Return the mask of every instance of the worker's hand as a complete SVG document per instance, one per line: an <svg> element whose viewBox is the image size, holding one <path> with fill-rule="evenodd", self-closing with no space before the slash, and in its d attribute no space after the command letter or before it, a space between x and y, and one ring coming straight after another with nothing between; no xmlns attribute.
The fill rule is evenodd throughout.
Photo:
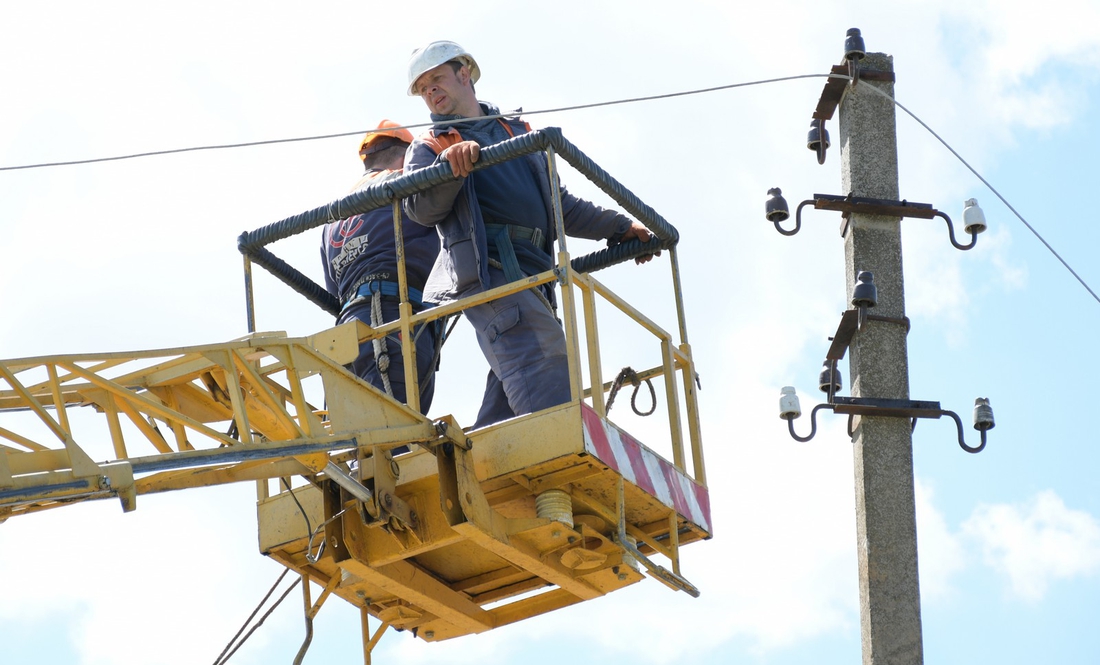
<svg viewBox="0 0 1100 665"><path fill-rule="evenodd" d="M635 238L644 243L649 241L652 237L651 233L644 225L637 221L632 220L631 225L623 235L619 242L624 242ZM656 256L660 256L661 252L659 251L654 254L648 254L635 258L636 264L642 264L651 260Z"/></svg>
<svg viewBox="0 0 1100 665"><path fill-rule="evenodd" d="M472 171L474 163L478 162L480 151L480 147L478 143L474 141L463 141L450 146L441 153L441 157L450 163L453 174L457 177L464 177L469 175Z"/></svg>

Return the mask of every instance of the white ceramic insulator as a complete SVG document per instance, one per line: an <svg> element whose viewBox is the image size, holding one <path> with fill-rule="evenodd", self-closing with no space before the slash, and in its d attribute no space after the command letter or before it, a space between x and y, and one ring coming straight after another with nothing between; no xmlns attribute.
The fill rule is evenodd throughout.
<svg viewBox="0 0 1100 665"><path fill-rule="evenodd" d="M780 418L784 419L793 418L799 418L801 415L800 403L794 387L790 386L786 386L781 389L780 404Z"/></svg>
<svg viewBox="0 0 1100 665"><path fill-rule="evenodd" d="M986 230L987 226L984 213L978 205L977 200L972 198L965 201L963 213L963 225L966 232L982 233Z"/></svg>

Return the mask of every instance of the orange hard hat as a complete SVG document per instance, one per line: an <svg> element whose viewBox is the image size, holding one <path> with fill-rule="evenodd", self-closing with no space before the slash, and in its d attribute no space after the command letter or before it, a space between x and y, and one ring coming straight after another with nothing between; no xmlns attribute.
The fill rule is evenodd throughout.
<svg viewBox="0 0 1100 665"><path fill-rule="evenodd" d="M385 147L389 147L390 141L384 141L385 138L392 138L410 145L415 139L410 132L394 121L383 119L376 129L366 133L359 146L359 155L363 157Z"/></svg>

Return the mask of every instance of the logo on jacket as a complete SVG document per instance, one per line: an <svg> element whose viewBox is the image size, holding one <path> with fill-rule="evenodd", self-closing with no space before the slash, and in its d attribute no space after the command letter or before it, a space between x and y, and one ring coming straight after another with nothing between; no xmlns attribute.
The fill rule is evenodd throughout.
<svg viewBox="0 0 1100 665"><path fill-rule="evenodd" d="M339 222L330 226L329 235L329 242L330 246L337 249L341 248L348 239L354 237L357 232L361 230L365 222L363 215L358 215Z"/></svg>

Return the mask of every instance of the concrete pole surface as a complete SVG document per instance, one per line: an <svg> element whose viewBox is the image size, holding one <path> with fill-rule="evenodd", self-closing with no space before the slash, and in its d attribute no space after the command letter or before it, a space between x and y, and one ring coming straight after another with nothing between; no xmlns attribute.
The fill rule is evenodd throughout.
<svg viewBox="0 0 1100 665"><path fill-rule="evenodd" d="M854 444L858 556L863 664L868 665L917 665L924 663L918 575L911 423L906 418L856 417ZM855 86L849 85L841 102L839 119L843 192L865 197L899 200L895 107L892 103L894 83L860 80ZM872 313L893 318L905 317L900 218L853 213L845 234L847 293L850 301L858 271L872 271L879 301ZM850 348L851 394L855 397L909 399L906 333L904 324L869 320L863 331L856 334ZM868 52L860 68L893 72L892 56ZM888 94L890 100L874 92L871 85Z"/></svg>

